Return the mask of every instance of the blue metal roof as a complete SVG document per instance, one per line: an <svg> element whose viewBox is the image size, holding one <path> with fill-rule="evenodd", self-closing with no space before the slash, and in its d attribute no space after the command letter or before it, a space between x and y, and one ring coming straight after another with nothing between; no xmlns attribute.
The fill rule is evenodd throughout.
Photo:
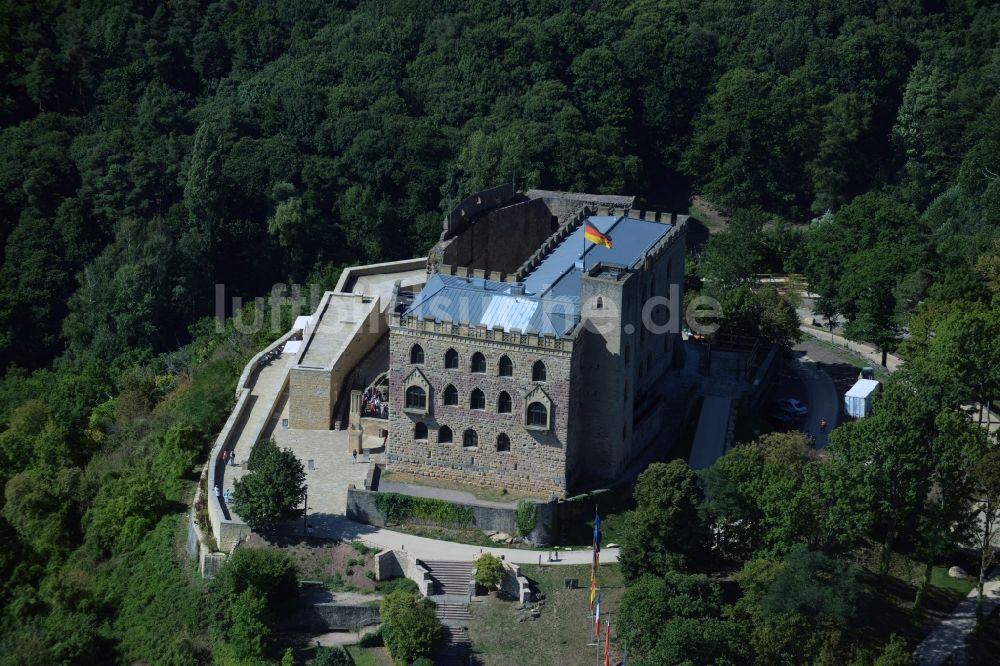
<svg viewBox="0 0 1000 666"><path fill-rule="evenodd" d="M589 267L601 261L633 268L642 259L647 251L670 230L672 225L622 217L592 216L588 221L612 239L612 248L587 243L585 248L583 224L573 231L543 259L522 283L507 283L488 280L435 274L402 315L441 322L446 318L455 323L466 323L472 326L484 325L490 328L501 326L508 332L514 329L561 337L570 332L579 320L581 278L584 262Z"/></svg>
<svg viewBox="0 0 1000 666"><path fill-rule="evenodd" d="M572 329L579 317L578 301L568 302L564 299L550 298L541 299L538 295L525 292L523 283L506 283L487 280L434 274L402 316L442 322L448 320L455 324L464 323L474 326L484 325L491 329L500 326L505 331L537 332L561 337Z"/></svg>
<svg viewBox="0 0 1000 666"><path fill-rule="evenodd" d="M672 225L624 217L600 216L591 216L588 221L612 240L612 248L585 242L583 224L572 232L525 278L526 291L537 293L550 293L563 297L579 296L581 275L584 264L589 267L601 262L616 264L632 268L644 257L645 253L671 229Z"/></svg>

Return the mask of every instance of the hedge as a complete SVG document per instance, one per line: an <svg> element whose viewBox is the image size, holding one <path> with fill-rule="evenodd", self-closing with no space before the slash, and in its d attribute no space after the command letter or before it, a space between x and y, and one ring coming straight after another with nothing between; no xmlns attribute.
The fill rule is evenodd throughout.
<svg viewBox="0 0 1000 666"><path fill-rule="evenodd" d="M374 495L375 506L384 516L387 524L391 522L401 523L410 520L417 520L441 525L457 527L470 527L475 525L475 516L472 508L437 499L417 497L388 492L380 492Z"/></svg>

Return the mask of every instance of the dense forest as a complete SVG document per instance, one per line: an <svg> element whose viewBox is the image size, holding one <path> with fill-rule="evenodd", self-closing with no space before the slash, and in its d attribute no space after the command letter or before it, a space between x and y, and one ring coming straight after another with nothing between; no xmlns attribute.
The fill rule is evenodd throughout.
<svg viewBox="0 0 1000 666"><path fill-rule="evenodd" d="M753 446L704 481L691 501L720 520L774 521L777 526L750 535L730 562L745 563L743 613L759 618L761 580L775 580L781 566L842 573L840 559L863 539L931 560L957 539L921 521L933 478L966 497L972 461L989 445L954 416L960 406L1000 398L1000 6L984 0L764 0L510 0L378 2L278 0L82 0L0 1L0 361L0 483L5 489L0 521L0 664L190 663L228 660L226 629L208 631L220 589L204 587L176 555L197 465L227 414L240 368L273 332L248 333L212 322L216 283L235 296L264 296L275 282L331 285L346 264L421 256L438 235L444 210L471 191L502 182L561 190L635 194L654 208L683 211L696 193L726 212L731 224L690 261L691 284L721 298L732 330L790 343L789 304L749 286L755 272L788 270L805 273L825 312L843 317L848 335L906 355L912 367L887 389L881 416L837 431L835 462L820 472L785 442L773 467L845 493L836 506L799 505L818 521L784 526L781 505L734 509L725 499L753 497ZM705 655L710 660L844 663L833 617L816 640L791 646L761 634L753 657L735 648ZM684 584L703 597L706 582L681 582L668 563L629 575L652 594ZM947 496L933 507L948 519L959 509ZM874 456L887 462L875 471L864 464Z"/></svg>

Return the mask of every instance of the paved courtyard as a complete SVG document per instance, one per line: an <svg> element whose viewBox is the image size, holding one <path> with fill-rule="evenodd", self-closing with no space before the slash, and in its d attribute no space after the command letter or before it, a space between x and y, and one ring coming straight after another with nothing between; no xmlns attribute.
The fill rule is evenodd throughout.
<svg viewBox="0 0 1000 666"><path fill-rule="evenodd" d="M253 389L252 397L255 401L235 447L237 466L225 465L223 490L232 493L235 481L248 472L244 462L248 459L256 433L260 433L262 441L273 437L279 447L291 449L305 467L309 509L309 514L345 515L348 484L363 488L369 465L365 456L359 456L356 464L348 450L347 431L290 429L282 427L288 417L287 394L279 399L283 402L278 410L278 415L265 425L263 421L273 395L280 387L288 370L287 355L283 354L262 371ZM239 520L238 516L230 512L235 520Z"/></svg>
<svg viewBox="0 0 1000 666"><path fill-rule="evenodd" d="M360 455L356 464L348 448L348 431L299 430L278 428L272 433L279 447L290 448L306 467L306 481L308 488L308 499L309 515L345 515L348 485L353 483L357 487L362 488L370 463L365 463Z"/></svg>

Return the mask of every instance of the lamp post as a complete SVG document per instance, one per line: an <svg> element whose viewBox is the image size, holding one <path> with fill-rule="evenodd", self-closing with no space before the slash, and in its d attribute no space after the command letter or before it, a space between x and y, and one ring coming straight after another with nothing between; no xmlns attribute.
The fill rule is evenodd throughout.
<svg viewBox="0 0 1000 666"><path fill-rule="evenodd" d="M306 523L307 519L308 503L308 485L304 485L304 496L303 519L303 534L308 536Z"/></svg>

